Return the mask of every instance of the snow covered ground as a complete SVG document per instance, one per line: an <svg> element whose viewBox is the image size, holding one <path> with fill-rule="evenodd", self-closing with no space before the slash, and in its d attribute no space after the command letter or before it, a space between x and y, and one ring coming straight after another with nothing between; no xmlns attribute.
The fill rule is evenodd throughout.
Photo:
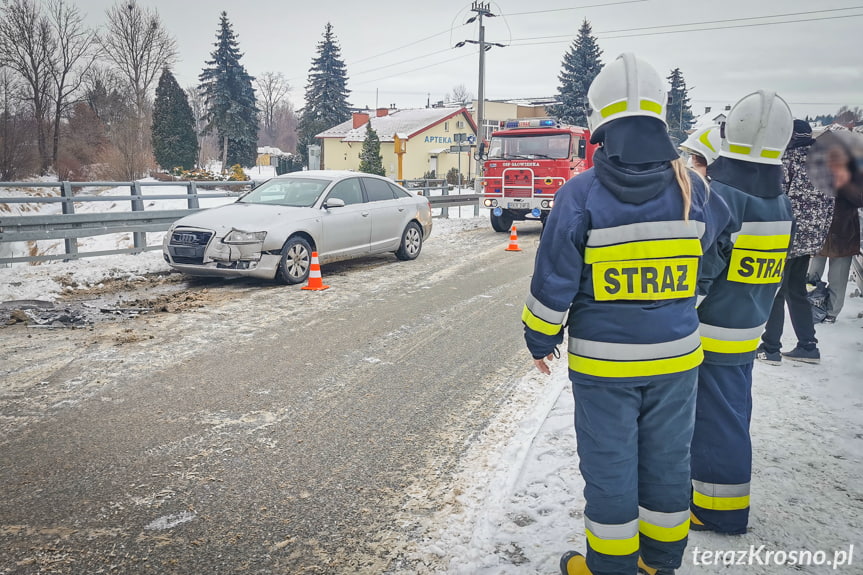
<svg viewBox="0 0 863 575"><path fill-rule="evenodd" d="M836 323L816 326L823 363L814 365L785 361L778 367L756 362L754 370L753 458L752 507L749 532L742 537L692 532L680 574L698 574L863 573L863 405L863 318L863 297L850 297ZM436 552L449 563L447 573L469 575L557 574L559 556L569 548L584 551L583 498L572 419L573 402L564 359L559 359L548 377L531 370L520 382L512 404L470 451L459 485L454 489L449 507L428 522L430 533L424 550ZM790 322L786 321L784 340L787 351L796 343ZM849 293L856 291L849 282Z"/></svg>
<svg viewBox="0 0 863 575"><path fill-rule="evenodd" d="M781 366L755 365L753 422L754 464L750 532L738 538L693 532L681 574L863 573L863 402L863 297L849 297L835 325L817 325L822 364L812 365L784 361ZM554 363L551 377L536 372L526 353L524 377L513 383L516 391L484 434L470 447L462 468L440 511L417 518L409 503L396 522L421 535L409 558L428 568L419 572L473 575L524 575L556 573L559 554L569 549L584 550L582 478L579 474L572 420L573 404L564 358ZM104 279L168 270L159 251L136 255L106 256L71 262L0 268L0 301L27 299L54 299L63 288L52 278L72 273L79 283L95 284ZM436 219L434 237L445 237L464 229L488 225L486 213L474 218L472 209L462 208L451 220ZM794 347L793 330L787 321L784 340L787 348ZM413 493L418 503L427 494ZM853 283L848 284L849 295L855 291Z"/></svg>

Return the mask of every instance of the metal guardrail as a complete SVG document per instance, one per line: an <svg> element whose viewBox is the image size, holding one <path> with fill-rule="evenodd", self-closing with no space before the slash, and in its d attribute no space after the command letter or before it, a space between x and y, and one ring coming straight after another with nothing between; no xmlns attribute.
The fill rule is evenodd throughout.
<svg viewBox="0 0 863 575"><path fill-rule="evenodd" d="M206 191L200 189L214 187L247 188L256 182L198 181L176 181L172 182L0 182L0 187L29 188L59 188L60 196L28 196L0 198L0 208L4 204L32 204L61 203L62 214L42 215L8 216L0 209L0 244L15 242L64 239L64 253L12 257L0 255L0 265L23 262L32 262L131 253L160 249L162 245L147 245L146 233L165 231L178 219L200 210L200 199L231 197L239 194L233 191ZM454 206L474 205L478 213L478 194L450 194L449 187L444 180L442 185L430 185L430 181L415 181L423 184L419 186L405 186L427 197L433 208L446 208ZM79 253L76 239L116 233L133 233L133 247ZM75 204L108 201L116 203L128 200L131 212L97 212L75 213ZM121 196L75 195L73 190L84 187L100 187L113 188L129 186L130 194ZM187 200L187 209L155 210L145 211L145 201L183 199ZM143 188L173 186L186 188L184 194L143 194ZM448 209L443 209L441 217L447 217Z"/></svg>

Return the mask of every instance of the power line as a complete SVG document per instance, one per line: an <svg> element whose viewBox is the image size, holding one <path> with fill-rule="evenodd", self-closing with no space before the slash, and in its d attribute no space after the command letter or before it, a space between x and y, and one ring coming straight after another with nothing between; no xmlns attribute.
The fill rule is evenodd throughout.
<svg viewBox="0 0 863 575"><path fill-rule="evenodd" d="M757 20L761 20L769 18L781 18L795 16L861 9L863 5L853 7L780 14L762 16L706 21L651 26L594 32L598 35L613 34L638 31L691 26L702 26L710 24L719 24ZM813 21L859 16L863 14L847 14L840 16L826 16L822 18L801 19L747 24L736 26L724 26L714 29L727 29L731 28L774 25L790 23ZM571 34L563 35L541 36L515 39L514 42L520 42L526 40L561 38L572 38ZM699 28L683 30L667 30L659 33L687 32L708 30L713 28ZM613 38L620 37L631 37L650 34L634 34L622 36L609 36ZM536 45L534 44L518 44L522 45Z"/></svg>
<svg viewBox="0 0 863 575"><path fill-rule="evenodd" d="M823 18L813 18L760 23L744 24L732 26L697 28L682 30L669 30L653 32L645 32L637 34L626 34L618 36L605 36L610 38L648 36L664 34L694 32L700 31L776 25L862 16L863 14L852 14L840 16L827 16ZM688 24L653 26L615 31L603 32L597 34L611 34L624 31L655 30L672 26L688 26L699 25L704 23L686 23ZM451 58L416 68L399 71L399 75L406 74L442 65L464 57ZM519 44L513 44L512 47L569 43L571 40L546 42L521 42L529 38L515 40ZM361 85L372 82L377 82L392 78L392 74L372 80L361 82L355 85ZM441 53L443 50L417 57L413 60ZM786 15L779 15L758 17L754 18L782 17ZM741 21L753 18L740 18L728 21ZM561 36L552 36L546 38L553 38ZM384 66L379 69L389 66Z"/></svg>

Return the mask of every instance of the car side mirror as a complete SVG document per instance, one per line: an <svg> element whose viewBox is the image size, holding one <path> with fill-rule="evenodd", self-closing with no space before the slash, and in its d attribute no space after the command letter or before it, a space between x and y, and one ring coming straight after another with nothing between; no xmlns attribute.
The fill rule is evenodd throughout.
<svg viewBox="0 0 863 575"><path fill-rule="evenodd" d="M327 209L341 207L345 207L345 201L340 198L328 198L325 202L323 207Z"/></svg>
<svg viewBox="0 0 863 575"><path fill-rule="evenodd" d="M586 159L586 139L582 138L578 140L578 149L577 154L580 159Z"/></svg>

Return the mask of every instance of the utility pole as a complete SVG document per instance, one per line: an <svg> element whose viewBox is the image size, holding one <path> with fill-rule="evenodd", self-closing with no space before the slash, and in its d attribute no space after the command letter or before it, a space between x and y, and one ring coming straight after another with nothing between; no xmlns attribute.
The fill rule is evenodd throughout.
<svg viewBox="0 0 863 575"><path fill-rule="evenodd" d="M485 76L485 52L490 50L492 46L504 47L503 43L485 42L485 31L483 18L497 16L490 11L490 3L475 0L472 4L471 10L477 14L467 20L466 25L478 20L479 28L479 40L465 40L457 43L455 47L459 48L469 43L479 45L479 71L477 117L477 137L480 143L484 141L484 102L485 96L484 92ZM477 166L476 170L477 182L476 186L479 187L482 164L482 159L477 159Z"/></svg>

